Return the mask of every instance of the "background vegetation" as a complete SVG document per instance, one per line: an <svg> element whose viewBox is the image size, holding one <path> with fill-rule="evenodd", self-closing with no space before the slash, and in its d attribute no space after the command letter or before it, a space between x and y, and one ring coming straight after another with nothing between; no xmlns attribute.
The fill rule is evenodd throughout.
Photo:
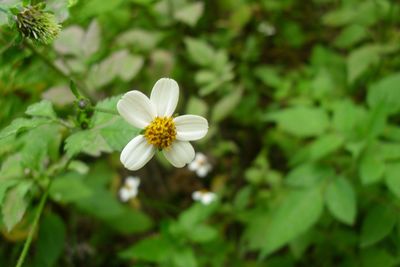
<svg viewBox="0 0 400 267"><path fill-rule="evenodd" d="M139 267L150 266L182 267L209 266L350 266L387 267L400 265L400 3L393 0L274 0L252 1L239 0L203 1L175 0L79 0L46 1L48 7L62 24L61 32L52 44L46 45L21 39L14 21L4 12L19 5L19 1L2 0L1 4L0 69L0 194L1 216L0 266L14 266L39 210L43 211L24 265L28 267L75 266ZM116 115L98 109L115 110L115 105L121 94L133 89L149 93L154 83L161 77L171 77L178 81L181 90L178 112L202 115L208 118L211 127L206 138L195 144L196 150L206 154L214 169L203 179L186 168L174 169L161 156L154 159L140 171L132 173L123 168L119 160L120 149L138 132ZM125 204L119 200L118 191L127 176L140 176L139 195ZM208 188L219 196L208 206L191 200L192 191ZM92 106L82 102L70 92L70 80L74 81L79 92L91 100Z"/></svg>

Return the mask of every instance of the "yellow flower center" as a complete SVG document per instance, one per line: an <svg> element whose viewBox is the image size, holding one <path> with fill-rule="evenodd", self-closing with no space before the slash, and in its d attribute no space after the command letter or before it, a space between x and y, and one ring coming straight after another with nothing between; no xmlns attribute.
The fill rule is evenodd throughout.
<svg viewBox="0 0 400 267"><path fill-rule="evenodd" d="M172 117L156 117L144 130L144 135L147 140L149 144L153 145L159 149L164 149L169 147L176 138L176 129L175 124Z"/></svg>

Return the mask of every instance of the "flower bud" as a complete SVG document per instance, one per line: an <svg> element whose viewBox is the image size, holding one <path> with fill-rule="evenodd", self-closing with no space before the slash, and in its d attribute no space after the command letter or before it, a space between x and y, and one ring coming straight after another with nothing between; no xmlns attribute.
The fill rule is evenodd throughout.
<svg viewBox="0 0 400 267"><path fill-rule="evenodd" d="M56 22L55 16L51 13L44 10L44 6L39 4L34 6L28 6L24 8L18 13L16 15L16 21L18 29L23 37L34 40L41 43L48 44L54 39L56 38L60 31L61 26Z"/></svg>

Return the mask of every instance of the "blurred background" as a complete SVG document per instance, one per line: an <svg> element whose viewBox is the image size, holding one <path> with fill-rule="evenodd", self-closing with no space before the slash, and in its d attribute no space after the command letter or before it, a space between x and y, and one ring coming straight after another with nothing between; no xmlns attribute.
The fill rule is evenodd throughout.
<svg viewBox="0 0 400 267"><path fill-rule="evenodd" d="M26 255L24 267L149 267L154 266L171 267L236 266L240 267L345 266L387 267L400 265L400 3L394 0L222 0L218 1L166 0L49 0L41 9L34 7L42 1L1 0L0 5L0 230L0 267L15 266L26 239L32 238L32 244ZM116 112L115 106L121 95L130 90L140 90L148 96L155 82L162 77L174 78L180 86L180 98L176 113L201 115L208 119L210 128L207 137L193 144L197 153L194 162L181 169L173 168L160 153L138 172L125 170L119 160L120 151L139 131L123 121ZM39 35L50 28L55 33L41 43ZM53 15L61 27L59 33L50 18L44 13ZM35 33L29 21L42 25ZM42 215L35 229L36 213Z"/></svg>

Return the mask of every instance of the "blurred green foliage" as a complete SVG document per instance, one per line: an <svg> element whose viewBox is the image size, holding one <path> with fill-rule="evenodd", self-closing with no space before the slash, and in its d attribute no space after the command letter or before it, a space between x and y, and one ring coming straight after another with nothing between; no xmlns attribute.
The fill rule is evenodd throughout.
<svg viewBox="0 0 400 267"><path fill-rule="evenodd" d="M170 0L78 0L46 1L46 9L53 12L63 28L52 45L46 46L22 40L10 11L21 8L21 0L0 1L0 128L0 225L3 237L0 243L0 266L14 266L27 236L43 192L49 188L49 198L24 267L77 266L197 267L206 266L347 266L386 267L400 265L400 3L393 0L265 0L261 1L231 0L212 1ZM202 180L187 169L174 169L158 157L137 173L142 182L137 198L125 204L118 199L118 190L126 177L132 175L119 163L119 152L138 132L117 115L115 106L121 94L133 89L148 93L155 81L162 77L171 77L178 81L181 90L179 112L196 114L208 117L210 128L207 138L196 144L196 150L203 151L213 164L213 171ZM219 198L210 205L193 203L191 193L204 187L216 192ZM71 93L70 80L74 81L78 89ZM40 1L22 1L33 5Z"/></svg>

